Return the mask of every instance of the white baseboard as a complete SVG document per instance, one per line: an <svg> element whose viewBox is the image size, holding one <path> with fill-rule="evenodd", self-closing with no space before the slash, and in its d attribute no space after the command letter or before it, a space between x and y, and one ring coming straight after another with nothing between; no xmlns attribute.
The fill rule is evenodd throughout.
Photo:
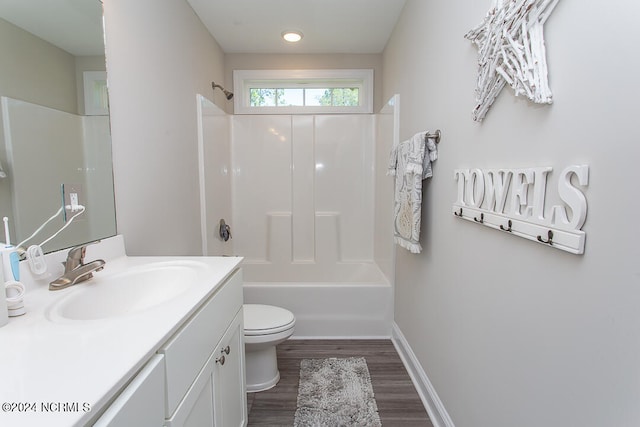
<svg viewBox="0 0 640 427"><path fill-rule="evenodd" d="M417 358L397 324L393 321L392 328L392 341L402 360L428 413L434 427L455 427L443 404Z"/></svg>

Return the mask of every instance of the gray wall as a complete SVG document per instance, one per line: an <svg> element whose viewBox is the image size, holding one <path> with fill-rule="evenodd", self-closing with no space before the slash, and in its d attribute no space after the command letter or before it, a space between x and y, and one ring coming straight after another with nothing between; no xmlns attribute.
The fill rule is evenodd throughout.
<svg viewBox="0 0 640 427"><path fill-rule="evenodd" d="M202 253L198 183L197 126L196 94L203 94L221 105L226 100L220 91L213 97L210 81L223 81L223 55L220 48L185 1L155 0L128 1L124 0L112 0L104 4L106 28L107 66L110 84L110 99L118 232L124 235L128 255L196 255Z"/></svg>
<svg viewBox="0 0 640 427"><path fill-rule="evenodd" d="M6 96L46 106L71 113L78 113L76 97L76 77L75 58L70 54L0 18L0 57L4 60L0 62L0 94Z"/></svg>
<svg viewBox="0 0 640 427"><path fill-rule="evenodd" d="M462 36L482 21L489 8L489 1L451 0L409 0L385 50L383 64L385 98L399 92L401 100L401 140L422 129L442 128L443 136L433 178L424 184L422 253L417 256L397 248L395 320L417 356L457 427L640 426L640 308L639 228L632 218L639 208L637 184L640 179L637 116L640 88L637 78L640 5L630 0L615 0L605 3L562 0L546 24L547 55L555 104L541 107L514 96L510 88L503 91L481 124L472 121L478 49ZM462 168L551 166L555 169L548 182L555 183L560 170L571 164L590 164L590 182L585 192L589 205L586 223L586 254L574 255L454 218L450 211L457 194L452 170Z"/></svg>

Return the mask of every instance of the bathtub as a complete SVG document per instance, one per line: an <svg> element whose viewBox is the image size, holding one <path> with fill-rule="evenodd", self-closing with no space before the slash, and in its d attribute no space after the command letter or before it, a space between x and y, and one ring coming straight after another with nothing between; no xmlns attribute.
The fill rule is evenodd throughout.
<svg viewBox="0 0 640 427"><path fill-rule="evenodd" d="M315 339L330 338L389 338L391 334L391 326L393 318L393 292L391 284L374 262L338 263L328 270L318 271L319 267L313 264L292 264L286 269L278 269L268 263L250 262L243 263L245 303L256 303L276 305L289 309L296 315L296 326L293 339L311 338ZM323 281L313 281L318 277L323 277Z"/></svg>

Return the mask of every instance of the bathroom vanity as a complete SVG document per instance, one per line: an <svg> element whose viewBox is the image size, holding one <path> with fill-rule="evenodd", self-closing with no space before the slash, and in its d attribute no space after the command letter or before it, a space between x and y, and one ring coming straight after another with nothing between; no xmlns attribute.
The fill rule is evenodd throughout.
<svg viewBox="0 0 640 427"><path fill-rule="evenodd" d="M49 291L43 278L35 280L25 295L26 315L11 319L8 325L0 329L0 361L4 369L0 390L3 409L0 413L0 425L25 426L179 426L244 426L247 420L244 359L242 273L239 257L153 257L101 256L100 249L87 252L87 258L102 257L107 261L104 271L95 274L93 279L60 291ZM121 246L117 241L110 246Z"/></svg>

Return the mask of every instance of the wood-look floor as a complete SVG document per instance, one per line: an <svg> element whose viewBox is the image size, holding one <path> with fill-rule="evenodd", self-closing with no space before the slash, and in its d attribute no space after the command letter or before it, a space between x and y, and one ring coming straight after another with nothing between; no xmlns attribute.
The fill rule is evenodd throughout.
<svg viewBox="0 0 640 427"><path fill-rule="evenodd" d="M279 383L272 389L257 393L248 393L248 426L256 426L289 427L293 425L296 408L299 378L300 360L308 358L349 357L362 357L366 359L381 420L384 427L433 427L427 413L399 356L390 340L295 340L291 339L277 346L278 361L281 378Z"/></svg>

